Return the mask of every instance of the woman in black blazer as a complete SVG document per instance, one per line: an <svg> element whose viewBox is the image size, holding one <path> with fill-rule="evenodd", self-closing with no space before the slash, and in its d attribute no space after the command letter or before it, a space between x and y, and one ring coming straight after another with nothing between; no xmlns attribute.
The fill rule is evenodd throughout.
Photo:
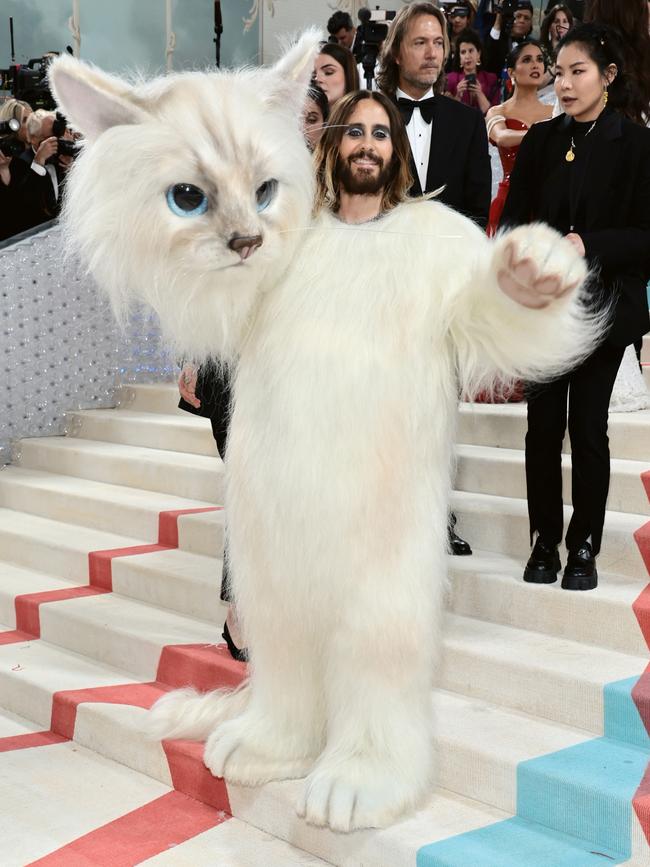
<svg viewBox="0 0 650 867"><path fill-rule="evenodd" d="M650 329L646 291L650 268L650 131L624 117L628 103L622 46L614 31L590 23L570 30L558 47L555 89L565 114L534 126L523 140L511 178L510 188L500 225L509 226L543 220L564 235L584 254L593 271L589 291L595 306L610 309L610 323L605 339L581 365L555 381L529 389L526 446L526 470L531 540L538 534L523 580L536 583L554 583L561 566L558 549L563 530L561 449L567 421L571 440L573 513L566 536L568 558L562 583L564 589L585 590L597 587L596 556L600 549L609 483L608 408L611 392L625 347Z"/></svg>

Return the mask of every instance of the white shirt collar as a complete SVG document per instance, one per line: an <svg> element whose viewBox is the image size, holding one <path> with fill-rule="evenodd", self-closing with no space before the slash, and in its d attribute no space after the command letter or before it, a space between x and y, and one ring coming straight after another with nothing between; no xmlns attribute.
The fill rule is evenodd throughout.
<svg viewBox="0 0 650 867"><path fill-rule="evenodd" d="M415 101L416 102L433 97L434 96L433 87L432 87L421 97L419 99L413 100L413 98L403 91L398 87L396 91L396 98L403 98Z"/></svg>

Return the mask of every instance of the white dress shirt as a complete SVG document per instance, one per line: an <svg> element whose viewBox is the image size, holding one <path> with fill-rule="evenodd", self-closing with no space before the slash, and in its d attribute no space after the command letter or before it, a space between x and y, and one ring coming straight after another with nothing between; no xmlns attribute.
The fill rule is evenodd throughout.
<svg viewBox="0 0 650 867"><path fill-rule="evenodd" d="M415 106L411 119L406 127L406 130L422 191L425 192L432 136L433 121L429 124L425 122L419 109ZM397 98L413 99L398 87L395 94ZM424 96L419 99L423 100L433 97L433 88L430 88ZM416 102L421 100L412 100Z"/></svg>

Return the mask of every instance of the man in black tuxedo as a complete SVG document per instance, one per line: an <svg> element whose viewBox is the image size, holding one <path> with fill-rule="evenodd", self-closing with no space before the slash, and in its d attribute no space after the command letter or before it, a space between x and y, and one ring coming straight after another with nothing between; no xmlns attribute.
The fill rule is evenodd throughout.
<svg viewBox="0 0 650 867"><path fill-rule="evenodd" d="M411 192L414 197L443 188L437 199L471 218L483 228L487 225L491 194L491 172L485 123L480 112L442 94L444 64L449 51L446 20L440 9L428 2L414 2L402 8L394 19L384 46L378 80L379 88L397 103L404 119L411 149L411 170L415 181Z"/></svg>
<svg viewBox="0 0 650 867"><path fill-rule="evenodd" d="M483 228L487 226L491 195L491 170L485 124L480 112L441 94L445 61L450 49L445 16L439 8L428 2L414 2L402 8L393 21L382 53L380 73L377 78L379 88L397 103L405 124L411 152L410 169L415 182L409 194L416 196L440 190L437 200L466 215ZM472 553L470 545L455 533L456 516L450 512L449 535L450 551L456 555L468 555Z"/></svg>

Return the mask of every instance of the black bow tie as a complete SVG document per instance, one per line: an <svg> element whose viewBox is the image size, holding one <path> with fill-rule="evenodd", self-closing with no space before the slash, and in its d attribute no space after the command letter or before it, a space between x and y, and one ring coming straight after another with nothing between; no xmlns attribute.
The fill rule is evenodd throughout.
<svg viewBox="0 0 650 867"><path fill-rule="evenodd" d="M398 97L397 104L405 124L408 125L412 116L414 108L418 108L424 121L428 124L432 122L435 111L436 98L432 97L418 101L411 100L403 97Z"/></svg>

